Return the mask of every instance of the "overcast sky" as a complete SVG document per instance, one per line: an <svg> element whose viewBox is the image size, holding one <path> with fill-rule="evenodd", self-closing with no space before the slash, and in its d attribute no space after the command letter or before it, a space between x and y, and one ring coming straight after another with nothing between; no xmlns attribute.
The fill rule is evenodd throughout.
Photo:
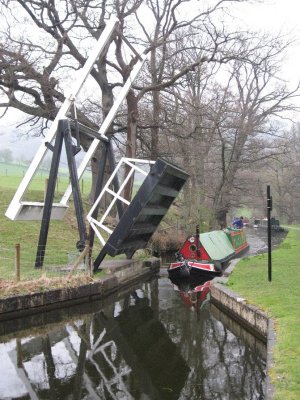
<svg viewBox="0 0 300 400"><path fill-rule="evenodd" d="M264 0L259 2L251 1L241 3L230 6L230 13L234 15L241 21L240 26L254 30L268 31L274 34L281 32L295 39L295 45L289 51L283 67L283 77L290 85L292 89L300 79L300 0ZM20 136L21 129L18 129L14 126L16 121L20 122L22 118L16 110L7 113L5 119L0 119L0 148L9 148L13 150L15 158L19 157L22 153L27 159L31 159L39 146L41 139L37 138L30 139ZM299 120L300 114L294 117ZM239 24L236 20L233 24Z"/></svg>
<svg viewBox="0 0 300 400"><path fill-rule="evenodd" d="M285 79L295 85L300 79L300 0L264 0L259 3L252 2L238 4L240 5L236 7L236 14L246 25L255 30L259 30L263 32L270 32L274 34L280 33L286 35L294 40L294 44L289 51L283 66L284 74Z"/></svg>

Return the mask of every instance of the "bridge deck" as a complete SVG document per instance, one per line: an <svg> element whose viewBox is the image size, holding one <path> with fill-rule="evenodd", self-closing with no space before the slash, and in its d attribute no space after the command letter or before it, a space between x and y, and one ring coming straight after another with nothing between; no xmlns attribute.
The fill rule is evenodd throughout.
<svg viewBox="0 0 300 400"><path fill-rule="evenodd" d="M132 257L136 250L145 248L148 242L180 191L188 177L188 174L178 167L162 159L158 159L151 169L137 193L128 207L122 216L118 224L110 236L94 263L94 270L96 271L106 254L113 256L124 253L128 259Z"/></svg>

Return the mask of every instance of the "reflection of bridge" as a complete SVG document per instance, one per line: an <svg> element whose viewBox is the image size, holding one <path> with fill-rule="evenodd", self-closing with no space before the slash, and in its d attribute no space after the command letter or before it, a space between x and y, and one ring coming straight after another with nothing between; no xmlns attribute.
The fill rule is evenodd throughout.
<svg viewBox="0 0 300 400"><path fill-rule="evenodd" d="M150 283L144 284L144 293L140 290L134 291L107 307L106 312L100 311L87 317L83 320L78 319L62 328L45 333L45 328L41 335L34 338L19 339L15 348L8 353L15 370L15 380L18 376L19 383L10 398L51 399L67 398L78 399L84 398L101 399L124 399L147 398L156 399L169 398L167 388L171 390L172 398L180 393L188 374L189 369L176 346L170 339L164 327L157 318L156 295L157 287ZM153 293L149 298L145 297L145 292Z"/></svg>
<svg viewBox="0 0 300 400"><path fill-rule="evenodd" d="M183 398L191 400L206 399L257 399L263 397L265 377L265 348L251 336L247 339L239 326L234 327L231 322L223 320L223 314L208 305L191 313L183 304L178 293L173 291L167 279L154 280L140 285L138 289L127 291L101 301L69 308L65 310L64 320L59 325L58 320L62 315L58 311L46 313L48 323L10 336L15 339L9 341L9 336L0 337L7 342L0 345L0 398L21 399L117 399L162 400ZM9 327L8 321L3 323L4 329Z"/></svg>

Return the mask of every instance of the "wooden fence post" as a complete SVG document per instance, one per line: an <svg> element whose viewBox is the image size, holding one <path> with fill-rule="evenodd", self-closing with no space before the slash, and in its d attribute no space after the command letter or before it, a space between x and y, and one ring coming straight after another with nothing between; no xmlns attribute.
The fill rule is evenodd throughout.
<svg viewBox="0 0 300 400"><path fill-rule="evenodd" d="M44 189L44 202L45 200L48 188L48 184L49 180L48 177L46 180L45 178Z"/></svg>
<svg viewBox="0 0 300 400"><path fill-rule="evenodd" d="M70 270L68 276L67 274L67 278L69 278L71 277L73 273L88 253L90 248L88 244L86 244L84 249L81 253L77 260L75 262L73 266Z"/></svg>

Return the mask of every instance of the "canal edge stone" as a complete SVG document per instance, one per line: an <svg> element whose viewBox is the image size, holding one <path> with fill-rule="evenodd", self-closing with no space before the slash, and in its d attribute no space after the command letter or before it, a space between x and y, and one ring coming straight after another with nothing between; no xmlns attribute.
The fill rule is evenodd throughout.
<svg viewBox="0 0 300 400"><path fill-rule="evenodd" d="M226 310L229 314L240 321L242 321L245 326L256 334L263 341L267 342L268 330L268 322L269 318L268 315L255 306L248 304L245 299L236 294L236 293L225 287L222 284L213 282L211 289L211 299L213 303L220 306Z"/></svg>
<svg viewBox="0 0 300 400"><path fill-rule="evenodd" d="M228 282L228 277L240 259L235 259L233 264L224 277L213 279L210 292L211 302L232 318L242 325L258 338L266 343L267 347L266 376L265 400L272 400L274 397L275 388L271 380L270 371L273 364L273 350L276 343L276 335L272 318L268 316L269 315L258 308L258 307L248 304L246 299L224 286Z"/></svg>
<svg viewBox="0 0 300 400"><path fill-rule="evenodd" d="M73 287L67 287L40 292L35 292L23 295L12 296L5 298L0 298L0 321L8 320L42 312L57 308L66 307L78 303L82 303L106 297L120 289L134 283L140 279L153 276L159 272L160 266L160 259L154 258L143 260L126 260L125 266L123 271L118 265L113 270L113 261L111 264L110 274L102 279L86 284Z"/></svg>

